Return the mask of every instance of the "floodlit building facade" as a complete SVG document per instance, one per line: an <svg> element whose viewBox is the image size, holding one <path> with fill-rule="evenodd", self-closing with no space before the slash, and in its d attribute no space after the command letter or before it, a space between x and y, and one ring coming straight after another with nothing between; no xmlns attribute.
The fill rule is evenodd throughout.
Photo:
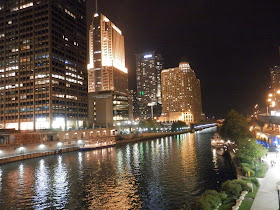
<svg viewBox="0 0 280 210"><path fill-rule="evenodd" d="M129 120L129 105L128 82L127 68L125 66L125 56L124 37L120 29L114 24L104 15L100 13L95 13L89 31L89 53L88 76L89 81L88 85L89 97L89 126L106 127L114 126L119 122Z"/></svg>
<svg viewBox="0 0 280 210"><path fill-rule="evenodd" d="M145 52L147 53L136 54L136 83L137 87L136 92L136 98L137 108L135 111L135 117L142 119L146 119L155 116L160 116L161 112L161 106L162 102L161 97L161 73L163 66L163 61L161 55L154 52Z"/></svg>
<svg viewBox="0 0 280 210"><path fill-rule="evenodd" d="M177 68L164 69L161 74L162 88L162 101L163 107L162 114L159 121L183 121L187 123L191 123L198 122L204 120L204 116L202 112L201 98L200 81L196 77L195 72L191 69L190 64L186 62L181 62Z"/></svg>
<svg viewBox="0 0 280 210"><path fill-rule="evenodd" d="M27 0L23 1L15 0L0 0L0 97L0 128L11 128L23 130L46 129L66 129L84 126L87 120L87 73L86 64L87 59L86 10L86 4L84 0L79 1L73 0Z"/></svg>

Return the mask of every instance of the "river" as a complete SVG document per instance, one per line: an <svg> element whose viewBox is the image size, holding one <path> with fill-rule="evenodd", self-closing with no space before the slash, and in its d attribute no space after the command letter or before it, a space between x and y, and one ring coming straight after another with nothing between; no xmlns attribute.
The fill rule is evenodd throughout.
<svg viewBox="0 0 280 210"><path fill-rule="evenodd" d="M146 141L125 144L110 148L81 152L73 152L15 162L0 166L0 209L7 209L124 209L175 209L186 208L193 203L194 197L209 189L218 189L224 180L236 178L228 158L214 155L211 149L210 140L216 130L215 127L201 131Z"/></svg>

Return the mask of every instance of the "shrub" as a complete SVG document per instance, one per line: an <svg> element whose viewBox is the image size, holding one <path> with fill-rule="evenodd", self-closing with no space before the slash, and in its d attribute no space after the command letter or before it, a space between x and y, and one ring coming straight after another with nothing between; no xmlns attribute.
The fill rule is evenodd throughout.
<svg viewBox="0 0 280 210"><path fill-rule="evenodd" d="M248 191L249 189L249 188L246 182L245 181L236 179L237 180L233 180L231 181L235 184L239 184L241 187L243 192L244 191Z"/></svg>
<svg viewBox="0 0 280 210"><path fill-rule="evenodd" d="M243 180L249 183L252 183L257 187L261 186L260 185L259 181L257 180L259 179L253 178L243 178Z"/></svg>
<svg viewBox="0 0 280 210"><path fill-rule="evenodd" d="M267 167L265 163L261 163L258 167L258 170L256 172L256 177L264 178L263 177L265 176L267 169Z"/></svg>
<svg viewBox="0 0 280 210"><path fill-rule="evenodd" d="M204 198L199 197L197 200L193 209L198 210L206 210L211 209L211 207L210 203L203 199Z"/></svg>
<svg viewBox="0 0 280 210"><path fill-rule="evenodd" d="M242 186L238 183L236 183L232 181L228 180L229 181L224 182L221 187L221 190L226 192L229 197L232 197L233 200L239 197L242 190Z"/></svg>
<svg viewBox="0 0 280 210"><path fill-rule="evenodd" d="M213 209L217 208L217 207L222 201L220 195L221 194L214 190L206 190L197 200L196 205L194 209L204 210Z"/></svg>
<svg viewBox="0 0 280 210"><path fill-rule="evenodd" d="M223 191L222 191L218 194L220 194L220 197L223 203L224 203L224 202L228 197L228 195Z"/></svg>
<svg viewBox="0 0 280 210"><path fill-rule="evenodd" d="M250 176L255 176L255 171L248 167L242 167L242 170L245 176L246 172L248 175L248 171L250 171Z"/></svg>
<svg viewBox="0 0 280 210"><path fill-rule="evenodd" d="M258 180L259 179L253 178L252 177L250 181L258 187L260 186L260 184Z"/></svg>
<svg viewBox="0 0 280 210"><path fill-rule="evenodd" d="M243 163L245 162L241 163L241 166L244 167L251 168L249 169L254 169L254 165L247 163Z"/></svg>

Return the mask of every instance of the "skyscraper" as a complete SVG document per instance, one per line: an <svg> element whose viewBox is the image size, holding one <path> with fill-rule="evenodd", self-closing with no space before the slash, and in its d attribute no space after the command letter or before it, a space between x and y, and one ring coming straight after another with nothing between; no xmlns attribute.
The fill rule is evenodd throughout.
<svg viewBox="0 0 280 210"><path fill-rule="evenodd" d="M88 71L89 83L88 87L89 93L89 124L92 125L102 127L107 127L114 126L119 121L124 121L129 119L128 86L128 81L127 70L125 67L125 58L124 37L120 29L114 24L104 15L100 13L95 13L89 31L89 58Z"/></svg>
<svg viewBox="0 0 280 210"><path fill-rule="evenodd" d="M186 123L199 122L205 118L202 113L201 98L200 81L196 77L195 73L187 62L181 62L177 68L164 69L161 74L162 88L162 92L163 112L160 118L161 121L178 121L178 120L186 122Z"/></svg>
<svg viewBox="0 0 280 210"><path fill-rule="evenodd" d="M136 54L136 81L137 85L136 96L136 101L137 105L136 116L143 119L153 117L152 115L160 116L161 112L161 73L163 62L161 55L154 52L145 52L147 53ZM152 112L153 109L156 112Z"/></svg>
<svg viewBox="0 0 280 210"><path fill-rule="evenodd" d="M65 129L70 128L75 128L85 125L87 118L87 101L86 36L86 9L85 1L69 0L27 0L23 1L15 0L0 0L0 74L0 128L12 128L25 130L59 128Z"/></svg>
<svg viewBox="0 0 280 210"><path fill-rule="evenodd" d="M268 105L270 109L271 114L274 115L275 115L277 111L277 115L279 115L280 109L280 66L275 66L271 68L270 69L270 88L269 86L270 91L268 97Z"/></svg>

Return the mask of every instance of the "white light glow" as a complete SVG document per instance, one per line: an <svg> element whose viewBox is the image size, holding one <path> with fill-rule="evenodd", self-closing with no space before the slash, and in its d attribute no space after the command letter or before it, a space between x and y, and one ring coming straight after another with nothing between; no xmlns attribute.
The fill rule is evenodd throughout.
<svg viewBox="0 0 280 210"><path fill-rule="evenodd" d="M55 118L52 124L52 125L54 129L61 128L65 128L65 119L61 117L56 117L58 118Z"/></svg>
<svg viewBox="0 0 280 210"><path fill-rule="evenodd" d="M152 56L152 54L151 54L144 55L144 58L151 58Z"/></svg>
<svg viewBox="0 0 280 210"><path fill-rule="evenodd" d="M40 144L38 147L41 149L44 149L45 147L45 145L44 144Z"/></svg>

